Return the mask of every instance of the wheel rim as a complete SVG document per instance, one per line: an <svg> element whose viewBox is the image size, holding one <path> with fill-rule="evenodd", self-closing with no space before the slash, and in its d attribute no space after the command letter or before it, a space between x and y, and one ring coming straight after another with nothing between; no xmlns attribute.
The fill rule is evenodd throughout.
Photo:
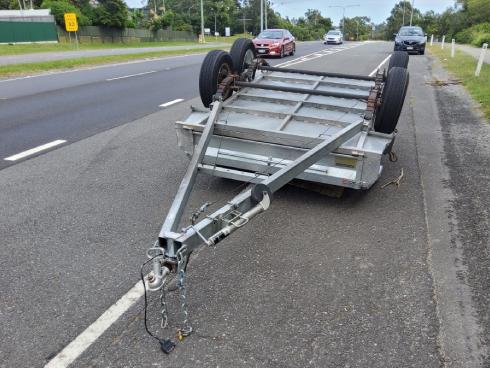
<svg viewBox="0 0 490 368"><path fill-rule="evenodd" d="M245 54L244 56L243 63L243 70L246 70L253 62L254 58L254 54L252 50L250 49L248 49Z"/></svg>

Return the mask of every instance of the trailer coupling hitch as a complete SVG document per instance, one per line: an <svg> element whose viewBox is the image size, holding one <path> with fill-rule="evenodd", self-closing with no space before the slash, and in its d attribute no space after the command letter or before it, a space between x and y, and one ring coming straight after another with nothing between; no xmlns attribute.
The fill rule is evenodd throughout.
<svg viewBox="0 0 490 368"><path fill-rule="evenodd" d="M152 253L156 251L163 254L155 256L153 256L153 264L152 271L147 275L148 289L150 291L157 291L161 289L164 285L167 277L170 273L171 270L166 261L163 252L163 248L159 247L151 247L147 252L148 257L152 259Z"/></svg>

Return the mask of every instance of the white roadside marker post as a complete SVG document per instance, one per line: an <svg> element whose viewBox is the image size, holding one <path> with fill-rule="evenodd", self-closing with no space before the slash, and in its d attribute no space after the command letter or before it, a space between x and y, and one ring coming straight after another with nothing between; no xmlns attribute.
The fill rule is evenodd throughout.
<svg viewBox="0 0 490 368"><path fill-rule="evenodd" d="M455 56L455 39L452 39L451 50L451 57L454 58Z"/></svg>
<svg viewBox="0 0 490 368"><path fill-rule="evenodd" d="M444 49L445 38L445 34L442 38L441 47L441 49Z"/></svg>
<svg viewBox="0 0 490 368"><path fill-rule="evenodd" d="M480 74L484 59L488 45L487 43L484 43L482 48L477 66L475 73L475 77L476 75L478 77Z"/></svg>
<svg viewBox="0 0 490 368"><path fill-rule="evenodd" d="M434 39L434 34L432 34L431 37L430 45L432 48Z"/></svg>

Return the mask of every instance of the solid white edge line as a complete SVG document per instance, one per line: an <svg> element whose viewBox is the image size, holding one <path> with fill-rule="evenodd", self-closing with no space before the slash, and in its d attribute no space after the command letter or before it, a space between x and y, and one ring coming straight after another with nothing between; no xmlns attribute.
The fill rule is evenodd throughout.
<svg viewBox="0 0 490 368"><path fill-rule="evenodd" d="M106 81L111 81L115 80L124 79L132 77L145 75L153 73L155 73L157 72L153 70L153 71L144 72L128 75L118 77L110 78L106 79Z"/></svg>
<svg viewBox="0 0 490 368"><path fill-rule="evenodd" d="M63 368L67 367L73 362L91 345L115 322L132 306L144 295L144 289L141 281L138 281L133 287L108 309L93 323L88 327L51 360L43 367L48 368Z"/></svg>
<svg viewBox="0 0 490 368"><path fill-rule="evenodd" d="M27 150L11 156L5 158L4 160L9 161L15 161L26 157L37 153L42 151L56 146L61 144L66 143L66 140L57 140L50 142L40 146Z"/></svg>
<svg viewBox="0 0 490 368"><path fill-rule="evenodd" d="M374 76L379 69L380 69L383 64L384 64L391 58L392 54L390 54L369 74L370 77Z"/></svg>
<svg viewBox="0 0 490 368"><path fill-rule="evenodd" d="M185 100L180 98L178 99L177 99L164 103L158 106L161 107L167 107L177 103L179 103Z"/></svg>

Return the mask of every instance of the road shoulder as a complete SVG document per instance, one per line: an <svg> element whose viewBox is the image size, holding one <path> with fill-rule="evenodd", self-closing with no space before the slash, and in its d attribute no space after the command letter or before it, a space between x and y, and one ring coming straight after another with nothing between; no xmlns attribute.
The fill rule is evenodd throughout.
<svg viewBox="0 0 490 368"><path fill-rule="evenodd" d="M474 302L475 289L468 281L468 276L479 272L473 260L469 266L465 251L469 239L464 239L464 232L472 232L475 224L469 224L463 218L477 213L480 208L472 208L469 213L459 208L458 201L468 202L465 191L458 186L465 175L460 171L465 161L472 162L470 154L458 163L451 159L456 144L450 131L452 126L464 120L473 121L474 124L481 124L481 120L475 116L471 110L462 106L471 99L460 86L442 87L428 87L427 83L434 79L447 81L448 75L439 67L435 66L435 70L425 64L427 59L411 57L410 64L421 72L411 74L411 83L419 86L414 93L408 96L415 129L418 159L424 195L425 215L427 224L429 253L428 260L434 280L434 293L440 326L438 341L444 366L449 367L482 367L484 348L479 345L484 332L479 325L482 321L475 318L477 312L481 314ZM458 90L457 96L449 97L447 90ZM453 114L456 108L460 110L460 117ZM466 137L475 135L472 131L466 131ZM475 183L476 186L482 188L484 182ZM485 239L485 234L480 234L480 240ZM428 116L433 117L431 121L427 121Z"/></svg>

